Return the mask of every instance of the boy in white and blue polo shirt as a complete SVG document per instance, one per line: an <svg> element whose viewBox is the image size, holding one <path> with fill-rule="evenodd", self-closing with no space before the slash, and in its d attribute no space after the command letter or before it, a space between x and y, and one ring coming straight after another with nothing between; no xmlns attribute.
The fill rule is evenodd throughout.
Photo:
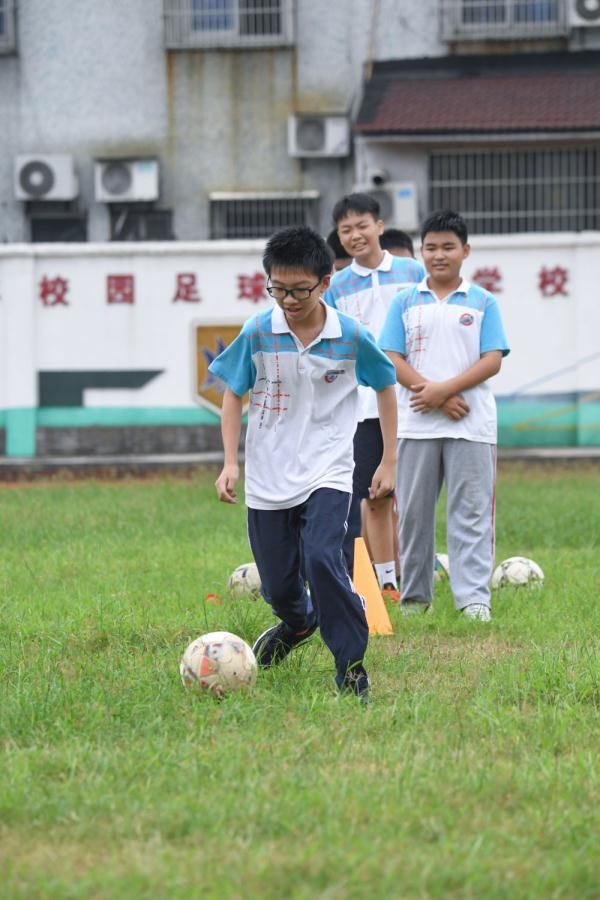
<svg viewBox="0 0 600 900"><path fill-rule="evenodd" d="M361 322L377 338L381 330L391 301L400 288L421 280L425 274L423 266L413 258L399 258L382 249L379 241L384 229L377 200L369 194L353 193L342 198L335 205L332 214L341 244L352 257L352 264L334 275L324 298L328 304ZM368 388L360 388L361 401L354 443L355 466L353 484L353 498L345 547L348 566L352 572L354 540L363 533L370 552L380 587L385 590L397 590L393 527L393 497L374 499L369 496L369 486L381 456L382 446L375 392Z"/></svg>
<svg viewBox="0 0 600 900"><path fill-rule="evenodd" d="M435 213L423 224L421 249L428 276L420 284L400 292L393 300L378 342L395 365L401 387L397 490L400 515L401 594L405 612L429 608L433 595L435 505L444 479L447 487L447 535L451 585L456 607L469 617L487 621L491 618L489 582L493 568L496 437L496 405L488 380L497 373L509 350L496 300L489 292L460 278L460 268L470 251L465 221L451 209Z"/></svg>
<svg viewBox="0 0 600 900"><path fill-rule="evenodd" d="M352 490L353 440L359 399L358 384L367 385L377 392L384 442L382 458L370 486L375 497L389 493L395 485L397 413L394 368L365 327L324 304L320 296L329 284L333 256L322 237L306 227L293 227L274 234L267 244L262 264L269 278L267 289L277 306L246 321L238 338L208 367L226 386L221 417L225 462L215 486L220 500L231 503L236 501L235 486L239 476L237 461L244 393L249 392L249 413L245 452L245 482L249 540L261 578L263 595L281 622L260 635L253 648L261 668L280 662L295 647L307 640L317 627L335 659L337 688L367 699L369 681L363 662L368 636L363 600L355 591L344 562L343 545ZM305 586L310 586L310 603Z"/></svg>

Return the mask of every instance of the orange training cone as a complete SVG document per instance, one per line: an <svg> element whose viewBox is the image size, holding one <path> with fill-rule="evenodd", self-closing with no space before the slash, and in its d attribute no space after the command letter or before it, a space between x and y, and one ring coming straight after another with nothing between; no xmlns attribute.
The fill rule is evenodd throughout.
<svg viewBox="0 0 600 900"><path fill-rule="evenodd" d="M388 635L393 634L393 629L365 544L363 538L356 538L355 542L353 583L358 593L365 598L366 616L370 634Z"/></svg>

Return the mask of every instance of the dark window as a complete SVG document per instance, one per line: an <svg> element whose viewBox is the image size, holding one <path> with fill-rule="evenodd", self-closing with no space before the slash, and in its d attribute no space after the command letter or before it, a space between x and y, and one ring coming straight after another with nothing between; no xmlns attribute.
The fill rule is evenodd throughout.
<svg viewBox="0 0 600 900"><path fill-rule="evenodd" d="M452 208L464 214L472 233L499 234L503 233L596 230L600 228L600 146L589 146L580 148L532 149L497 151L433 153L430 158L430 209Z"/></svg>
<svg viewBox="0 0 600 900"><path fill-rule="evenodd" d="M87 242L87 217L72 204L68 202L51 201L40 203L32 202L27 204L27 215L30 223L31 241L36 243L55 242Z"/></svg>
<svg viewBox="0 0 600 900"><path fill-rule="evenodd" d="M307 225L313 228L318 228L319 196L289 196L273 197L244 197L221 199L213 196L210 201L211 223L211 239L221 239L264 238L281 228L293 225Z"/></svg>
<svg viewBox="0 0 600 900"><path fill-rule="evenodd" d="M171 210L141 209L133 205L119 206L113 203L110 208L110 241L161 241L174 239Z"/></svg>

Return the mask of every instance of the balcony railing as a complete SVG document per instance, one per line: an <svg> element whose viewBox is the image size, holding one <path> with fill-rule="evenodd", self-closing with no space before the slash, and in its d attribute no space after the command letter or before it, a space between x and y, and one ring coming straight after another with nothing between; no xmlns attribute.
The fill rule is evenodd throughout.
<svg viewBox="0 0 600 900"><path fill-rule="evenodd" d="M293 42L293 0L164 0L165 46L170 49L253 48L288 45Z"/></svg>
<svg viewBox="0 0 600 900"><path fill-rule="evenodd" d="M565 0L440 0L442 38L447 41L521 40L565 36L568 32L566 5Z"/></svg>

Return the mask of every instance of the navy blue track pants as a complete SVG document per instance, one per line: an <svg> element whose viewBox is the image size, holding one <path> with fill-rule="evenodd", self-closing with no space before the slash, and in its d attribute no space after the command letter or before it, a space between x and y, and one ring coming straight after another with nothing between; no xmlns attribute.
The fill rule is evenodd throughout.
<svg viewBox="0 0 600 900"><path fill-rule="evenodd" d="M313 492L304 503L288 509L274 510L248 509L248 531L251 548L260 574L263 594L277 616L295 631L299 632L310 626L316 616L323 640L334 656L337 673L343 676L350 665L362 661L368 643L368 628L362 599L356 592L349 576L342 549L346 533L350 494L335 489L321 488ZM305 583L309 584L314 614L310 610Z"/></svg>

